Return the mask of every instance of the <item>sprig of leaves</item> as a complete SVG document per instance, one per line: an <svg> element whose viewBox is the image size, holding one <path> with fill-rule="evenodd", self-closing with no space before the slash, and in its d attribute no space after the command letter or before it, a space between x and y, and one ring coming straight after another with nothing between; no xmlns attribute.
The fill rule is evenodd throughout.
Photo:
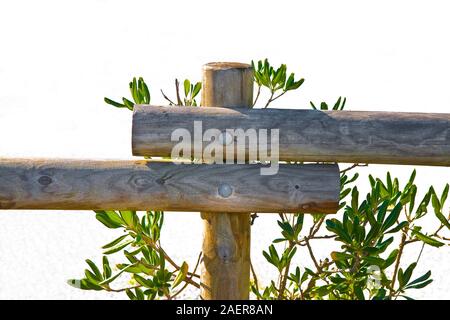
<svg viewBox="0 0 450 320"><path fill-rule="evenodd" d="M291 73L287 77L287 68L285 64L281 64L277 69L271 66L267 58L263 61L259 60L256 65L254 61L251 62L254 72L254 80L258 88L257 94L253 105L255 105L260 95L262 86L270 90L270 96L265 105L264 108L268 107L270 103L283 96L286 92L297 89L304 83L304 79L295 80L295 74Z"/></svg>
<svg viewBox="0 0 450 320"><path fill-rule="evenodd" d="M325 102L321 102L319 108L316 107L312 101L310 101L310 104L313 109L316 110L343 110L345 106L346 102L346 98L339 97L337 101L334 104L332 108L333 109L330 109L327 103Z"/></svg>
<svg viewBox="0 0 450 320"><path fill-rule="evenodd" d="M429 188L421 201L416 206L417 186L414 182L416 175L415 169L404 187L400 187L399 181L388 172L385 180L369 176L369 182L372 188L365 198L361 199L357 187L349 188L348 184L358 179L356 174L350 179L345 172L341 178L341 188L342 212L337 217L328 219L323 216L312 217L312 226L306 234L298 233L294 230L302 230L303 220L288 219L283 215L278 224L281 230L281 237L274 240L268 251L262 253L268 262L276 267L279 273L278 282L272 281L269 286L258 289L253 284L252 291L258 299L273 299L281 297L285 299L392 299L401 298L412 299L404 294L409 290L423 288L432 282L430 271L412 281L412 276L420 257L405 269L400 266L404 247L410 243L421 242L425 245L440 247L444 245L446 240L439 235L439 231L448 227L450 220L441 213L449 192L448 183L439 196L433 187ZM341 243L341 250L331 252L329 256L322 260L317 259L309 242L331 238ZM300 267L296 267L295 272L291 274L288 269L293 264L291 252L302 254L297 248L307 247L306 252L314 263L316 272L306 267L302 273ZM440 227L436 231L425 234L417 223L426 214L431 204L435 215L440 223ZM282 256L278 253L275 245L284 242L288 244ZM379 271L377 287L371 286L375 275L370 271L375 267ZM317 236L323 222L328 234ZM400 237L400 244L394 248L394 237ZM283 281L287 281L287 285L282 285Z"/></svg>
<svg viewBox="0 0 450 320"><path fill-rule="evenodd" d="M198 106L196 99L201 90L202 86L201 82L197 82L194 84L188 79L184 79L183 86L184 97L185 98L181 99L180 90L180 84L177 78L175 81L176 103L172 100L161 90L163 97L168 101L170 105L175 106L175 105L180 106Z"/></svg>
<svg viewBox="0 0 450 320"><path fill-rule="evenodd" d="M118 108L126 108L130 110L133 110L135 104L149 104L151 99L149 88L142 77L139 77L137 81L135 77L129 84L129 89L132 97L132 101L122 96L122 104L106 97L105 96L104 101L108 104Z"/></svg>
<svg viewBox="0 0 450 320"><path fill-rule="evenodd" d="M116 292L125 292L129 298L134 300L155 299L163 297L168 298L179 294L181 290L175 291L173 290L183 282L199 287L198 283L193 280L193 276L200 277L195 274L198 263L193 272L189 272L189 265L184 261L179 267L166 253L159 241L164 219L164 213L160 211L149 211L140 214L134 211L97 210L95 218L108 228L115 229L121 228L126 234L120 236L102 247L105 251L103 253L102 268L103 272L90 260L85 260L90 268L85 270L85 277L78 280L72 279L67 282L71 285L84 290L100 290ZM127 274L130 278L131 286L118 289L112 288L111 283ZM121 252L126 260L115 265L116 273L110 265L107 256Z"/></svg>

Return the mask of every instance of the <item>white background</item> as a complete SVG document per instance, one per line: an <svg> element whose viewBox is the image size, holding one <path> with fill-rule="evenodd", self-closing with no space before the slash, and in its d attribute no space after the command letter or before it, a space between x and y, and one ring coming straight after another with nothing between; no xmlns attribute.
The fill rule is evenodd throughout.
<svg viewBox="0 0 450 320"><path fill-rule="evenodd" d="M173 78L200 80L202 64L212 61L247 61L268 57L274 64L287 63L288 69L307 79L301 89L278 100L273 106L307 108L310 100L334 102L340 94L348 97L347 109L434 112L450 112L450 45L448 34L450 29L449 8L445 1L220 1L12 1L0 0L0 157L19 157L131 158L130 141L131 112L104 105L103 96L115 98L127 95L127 82L134 76L143 76L150 85L153 103L165 103L158 91L162 88L173 97ZM115 234L96 221L92 212L48 212L0 211L0 298L58 298L123 298L123 296L77 290L65 285L65 279L82 276L85 257L99 261L102 245L112 239ZM177 259L187 259L192 265L200 249L201 225L198 213L178 213L167 216L167 225L163 243ZM426 246L416 276L431 269L435 280L428 288L409 294L418 298L450 298L449 247L437 250ZM273 270L264 261L260 252L278 235L273 215L267 215L258 219L253 229L252 254L257 270L267 278ZM439 191L450 178L450 168L419 167L417 181L423 190L432 183ZM411 166L373 166L362 168L359 186L363 195L367 190L367 172L382 177L388 169L404 182L411 172ZM418 246L407 250L404 263L408 264L417 258ZM326 253L327 248L318 243L315 248ZM299 265L309 264L305 257Z"/></svg>

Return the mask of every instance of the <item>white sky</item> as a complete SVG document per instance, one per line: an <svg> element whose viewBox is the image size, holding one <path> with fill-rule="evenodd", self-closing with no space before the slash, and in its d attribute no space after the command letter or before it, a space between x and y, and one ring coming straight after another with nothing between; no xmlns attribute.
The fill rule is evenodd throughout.
<svg viewBox="0 0 450 320"><path fill-rule="evenodd" d="M131 158L131 112L112 108L103 103L103 96L118 98L128 94L127 83L134 76L143 76L149 84L154 104L165 103L159 92L160 88L173 95L173 78L200 80L202 64L212 61L247 61L268 57L274 64L286 63L289 70L306 79L301 89L278 100L273 106L309 108L309 100L334 102L340 94L348 98L347 109L434 112L450 112L450 43L448 35L450 24L448 2L442 1L226 1L224 5L211 1L0 1L0 157L16 157ZM41 212L31 213L0 211L0 298L84 298L106 297L102 294L81 292L67 288L63 279L81 275L84 258L98 257L99 247L111 238L111 233L96 222L90 212ZM177 250L184 241L186 255L196 257L201 234L200 220L196 214L176 214L168 218L176 231L166 241ZM438 252L428 248L424 270L432 269L436 280L422 295L432 298L450 298L450 281L444 277L448 272L449 250L445 248ZM434 184L439 191L450 178L450 168L420 167L417 180L420 185ZM384 175L389 169L404 182L412 168L397 166L372 166L361 170L362 174ZM253 236L266 246L271 237L264 238L256 228ZM261 247L254 249L253 254L260 263ZM260 222L270 231L270 227L273 223ZM361 188L366 184L363 176Z"/></svg>

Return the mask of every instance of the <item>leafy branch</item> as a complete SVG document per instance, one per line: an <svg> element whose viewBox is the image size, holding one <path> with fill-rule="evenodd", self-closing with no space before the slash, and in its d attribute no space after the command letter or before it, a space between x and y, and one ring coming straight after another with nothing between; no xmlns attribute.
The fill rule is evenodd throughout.
<svg viewBox="0 0 450 320"><path fill-rule="evenodd" d="M270 65L268 59L263 60L265 61L259 60L256 65L254 61L251 62L254 72L254 80L257 87L257 93L253 105L254 107L260 95L262 86L268 89L270 93L270 96L263 108L267 108L269 104L278 99L289 91L298 89L303 84L304 80L303 78L296 81L294 72L287 77L287 68L285 64L281 64L277 69Z"/></svg>

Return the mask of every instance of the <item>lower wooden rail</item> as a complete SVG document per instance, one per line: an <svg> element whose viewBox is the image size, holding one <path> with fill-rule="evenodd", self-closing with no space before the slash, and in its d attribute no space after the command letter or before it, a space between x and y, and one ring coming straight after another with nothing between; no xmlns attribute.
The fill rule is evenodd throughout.
<svg viewBox="0 0 450 320"><path fill-rule="evenodd" d="M170 162L138 161L112 161L29 159L0 159L0 209L43 209L76 210L108 209L125 210L209 211L219 209L224 212L288 212L335 213L338 207L339 189L339 170L337 165L317 165L313 164L297 165L280 165L278 173L274 175L260 175L261 165L249 164L212 165L198 164L175 164Z"/></svg>

